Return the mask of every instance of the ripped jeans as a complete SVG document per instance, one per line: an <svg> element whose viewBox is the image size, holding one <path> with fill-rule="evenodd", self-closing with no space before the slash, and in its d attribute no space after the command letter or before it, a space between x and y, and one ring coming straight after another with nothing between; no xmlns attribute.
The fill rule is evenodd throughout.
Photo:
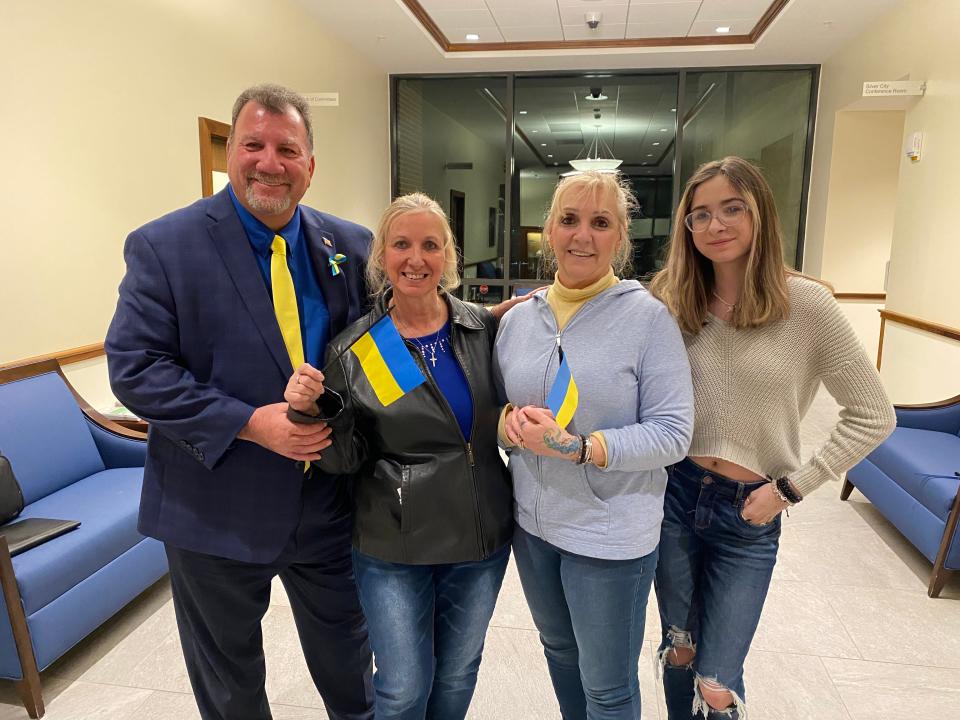
<svg viewBox="0 0 960 720"><path fill-rule="evenodd" d="M751 525L740 516L746 496L766 482L738 482L708 471L687 459L669 468L658 564L655 582L663 632L659 655L669 720L689 720L693 718L745 720L743 665L759 621L776 560L781 528L779 516L767 526ZM711 709L700 693L699 680L711 687L731 692L735 705L724 710ZM689 666L670 666L665 657L672 647L694 648L695 656Z"/></svg>

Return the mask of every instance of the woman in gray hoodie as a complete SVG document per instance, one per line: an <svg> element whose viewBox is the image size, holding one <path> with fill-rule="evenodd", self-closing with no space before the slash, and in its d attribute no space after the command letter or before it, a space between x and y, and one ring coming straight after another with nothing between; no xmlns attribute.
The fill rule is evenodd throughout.
<svg viewBox="0 0 960 720"><path fill-rule="evenodd" d="M618 279L630 256L629 215L635 202L619 175L591 171L568 177L557 186L544 228L544 253L555 260L556 276L551 286L503 317L495 346L494 370L509 402L501 417L500 440L511 451L509 464L514 484L516 530L513 547L526 599L539 630L555 691L564 720L591 718L632 719L640 717L640 695L637 665L643 638L645 609L656 565L666 479L665 466L684 458L692 436L693 404L689 364L680 331L667 309L636 281Z"/></svg>

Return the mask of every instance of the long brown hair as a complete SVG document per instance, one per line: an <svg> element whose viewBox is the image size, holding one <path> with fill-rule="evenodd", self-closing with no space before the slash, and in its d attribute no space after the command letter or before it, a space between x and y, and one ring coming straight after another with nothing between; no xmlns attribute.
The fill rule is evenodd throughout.
<svg viewBox="0 0 960 720"><path fill-rule="evenodd" d="M731 324L737 328L759 327L785 318L789 313L790 305L786 279L790 271L783 263L782 232L772 192L759 169L742 158L731 156L700 166L687 183L676 212L666 264L651 282L650 289L669 309L684 332L695 335L699 332L707 315L710 296L714 289L713 264L695 248L691 231L684 224L684 217L689 213L695 192L701 184L718 176L724 176L741 196L749 209L753 227L753 236L747 260L743 289L731 317Z"/></svg>

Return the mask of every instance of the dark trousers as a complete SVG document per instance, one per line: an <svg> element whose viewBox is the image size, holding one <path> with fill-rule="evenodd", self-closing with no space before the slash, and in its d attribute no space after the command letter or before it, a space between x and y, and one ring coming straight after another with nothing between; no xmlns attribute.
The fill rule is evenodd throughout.
<svg viewBox="0 0 960 720"><path fill-rule="evenodd" d="M341 488L330 489L331 478L314 477L305 479L302 518L277 560L266 564L247 563L166 546L175 611L185 662L202 720L272 720L265 690L265 665L260 621L268 610L272 577L279 576L286 590L309 671L331 720L373 720L372 662L366 627L356 590L351 555L351 522L348 500Z"/></svg>

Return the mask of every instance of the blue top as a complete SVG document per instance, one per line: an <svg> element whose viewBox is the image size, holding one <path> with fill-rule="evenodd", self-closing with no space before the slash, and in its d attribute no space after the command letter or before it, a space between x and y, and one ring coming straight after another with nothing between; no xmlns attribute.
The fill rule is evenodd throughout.
<svg viewBox="0 0 960 720"><path fill-rule="evenodd" d="M464 373L450 345L450 322L448 321L437 333L422 337L408 339L418 348L423 356L425 366L449 404L456 418L465 439L470 441L473 412L472 396Z"/></svg>
<svg viewBox="0 0 960 720"><path fill-rule="evenodd" d="M282 235L288 246L287 259L297 298L305 360L315 367L321 368L330 336L330 316L310 258L308 246L301 228L301 212L298 206L290 222L278 232L271 230L251 214L237 199L232 187L228 186L229 194L246 233L268 292L272 296L271 269L271 246L275 235Z"/></svg>

